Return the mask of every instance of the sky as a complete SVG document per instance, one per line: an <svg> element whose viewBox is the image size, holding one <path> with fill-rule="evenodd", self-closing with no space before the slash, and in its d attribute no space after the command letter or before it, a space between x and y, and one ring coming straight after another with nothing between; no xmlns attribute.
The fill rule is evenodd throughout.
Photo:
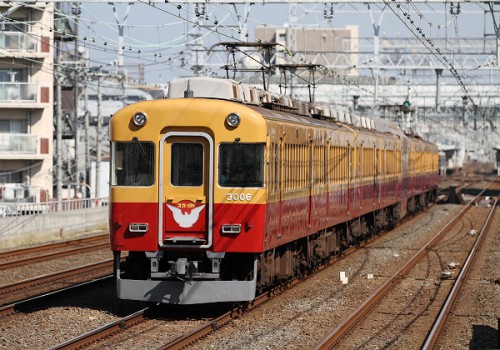
<svg viewBox="0 0 500 350"><path fill-rule="evenodd" d="M205 49L218 42L244 40L251 42L256 40L253 29L257 26L268 26L272 27L293 26L311 28L342 28L348 25L358 25L360 37L373 37L372 19L367 9L367 5L337 4L331 5L322 3L306 5L299 4L295 23L289 19L289 5L259 4L251 6L250 14L246 18L244 5L211 4L205 9L189 4L171 2L165 3L158 3L153 6L143 2L136 2L130 6L126 4L116 4L116 13L119 21L126 19L123 29L124 40L121 46L118 42L118 28L112 4L106 3L82 3L79 37L80 45L89 50L90 66L101 66L111 69L116 68L118 46L123 47L125 65L144 63L146 84L164 84L175 77L193 74L191 67L195 57L186 52L188 43L199 37ZM380 35L388 37L413 37L412 30L419 28L431 38L445 38L458 43L465 37L482 38L486 32L493 33L493 27L490 15L484 15L484 5L470 4L462 4L459 14L451 15L449 4L417 5L403 1L398 9L396 6L386 7L382 4L372 4L374 23L380 23ZM204 15L207 19L205 23L217 24L217 28L212 31L202 28L197 30L193 23ZM217 63L224 58L206 55L205 51L198 55L198 59ZM248 26L248 36L241 32L243 22ZM458 13L456 6L451 11ZM131 73L135 70L129 67Z"/></svg>

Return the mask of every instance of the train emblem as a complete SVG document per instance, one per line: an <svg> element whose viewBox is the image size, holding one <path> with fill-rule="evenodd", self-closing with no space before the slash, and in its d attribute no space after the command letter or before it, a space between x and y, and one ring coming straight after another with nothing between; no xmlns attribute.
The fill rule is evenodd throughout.
<svg viewBox="0 0 500 350"><path fill-rule="evenodd" d="M196 224L199 219L201 213L205 207L205 203L196 207L196 204L189 200L183 200L174 205L167 204L167 206L170 210L173 216L174 221L182 228L192 228Z"/></svg>

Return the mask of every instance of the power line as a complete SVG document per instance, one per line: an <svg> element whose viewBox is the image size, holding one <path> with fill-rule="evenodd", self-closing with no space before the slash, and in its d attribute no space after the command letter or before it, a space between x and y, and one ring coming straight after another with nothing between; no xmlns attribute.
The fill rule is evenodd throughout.
<svg viewBox="0 0 500 350"><path fill-rule="evenodd" d="M396 3L397 9L401 11L403 15L403 17L393 8L388 0L384 0L384 2L418 40L422 43L424 47L428 49L430 53L434 55L455 78L467 97L475 108L477 107L460 75L454 66L441 51L441 49L436 47L432 39L424 33L422 28L418 25L417 25L409 12L402 8L401 4L396 2L396 0L392 0L392 3ZM410 20L410 25L408 25L406 19Z"/></svg>

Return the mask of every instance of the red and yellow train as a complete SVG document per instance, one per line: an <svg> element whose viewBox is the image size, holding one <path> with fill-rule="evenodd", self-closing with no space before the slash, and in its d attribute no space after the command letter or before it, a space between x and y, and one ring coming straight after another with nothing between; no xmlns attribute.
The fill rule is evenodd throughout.
<svg viewBox="0 0 500 350"><path fill-rule="evenodd" d="M249 301L260 290L298 274L341 250L391 225L409 212L414 212L435 198L438 179L438 150L435 145L405 134L387 121L356 118L347 112L289 100L233 81L200 77L171 81L167 99L140 102L123 108L112 117L110 123L111 159L110 212L111 245L114 255L119 298L165 303L184 304ZM124 267L120 267L121 252L129 252Z"/></svg>

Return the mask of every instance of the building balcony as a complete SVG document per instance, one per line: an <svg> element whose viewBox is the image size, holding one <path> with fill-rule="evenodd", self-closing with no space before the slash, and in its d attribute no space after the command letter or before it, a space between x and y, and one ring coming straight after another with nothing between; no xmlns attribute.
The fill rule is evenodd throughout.
<svg viewBox="0 0 500 350"><path fill-rule="evenodd" d="M22 32L0 32L0 57L32 58L42 58L51 57L50 50L50 37L39 37L33 34Z"/></svg>
<svg viewBox="0 0 500 350"><path fill-rule="evenodd" d="M0 159L5 160L15 159L32 160L40 160L46 158L49 151L49 138L42 138L37 135L13 133L0 133Z"/></svg>
<svg viewBox="0 0 500 350"><path fill-rule="evenodd" d="M49 97L50 91L50 87L40 87L38 83L18 82L0 82L0 108L43 108L47 107L50 101Z"/></svg>

